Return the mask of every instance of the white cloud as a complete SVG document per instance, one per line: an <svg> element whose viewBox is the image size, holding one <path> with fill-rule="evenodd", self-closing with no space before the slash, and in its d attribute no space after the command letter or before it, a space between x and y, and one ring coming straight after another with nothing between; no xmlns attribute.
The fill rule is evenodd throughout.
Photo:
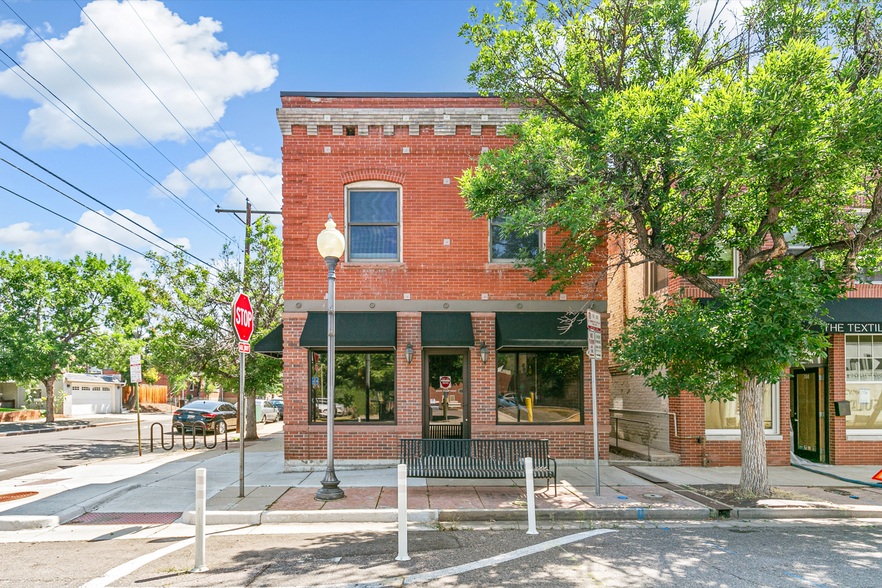
<svg viewBox="0 0 882 588"><path fill-rule="evenodd" d="M24 35L25 31L25 27L12 21L0 21L0 44Z"/></svg>
<svg viewBox="0 0 882 588"><path fill-rule="evenodd" d="M185 174L204 190L227 190L224 200L224 204L244 210L246 195L249 199L256 210L279 210L282 199L282 181L280 160L256 154L245 149L238 141L229 140L215 146L207 156L190 163L184 170ZM179 197L185 195L194 186L176 169L161 182ZM271 219L276 226L281 226L281 215L271 215ZM219 170L218 166L226 172L226 176ZM155 189L154 194L161 194Z"/></svg>
<svg viewBox="0 0 882 588"><path fill-rule="evenodd" d="M19 250L28 255L34 256L38 255L56 258L66 258L91 252L107 257L121 255L129 259L132 264L131 274L138 276L149 269L149 263L142 257L102 237L102 235L138 251L159 250L136 235L142 235L154 243L160 241L143 228L136 226L135 222L161 236L163 232L150 217L127 210L120 210L109 215L103 211L83 213L77 222L99 234L78 226L66 233L53 229L41 230L35 229L33 223L21 222L0 229L0 249ZM186 249L191 247L187 238L168 238L169 241ZM162 248L171 249L168 244L162 243ZM130 232L121 227L129 228Z"/></svg>
<svg viewBox="0 0 882 588"><path fill-rule="evenodd" d="M96 1L84 7L89 16L189 131L194 132L211 127L214 123L140 20L148 26L216 119L222 118L229 99L268 88L278 75L275 55L247 53L243 55L230 51L216 36L222 29L221 22L202 16L196 24L189 24L155 0L134 0L130 3ZM89 19L81 14L81 25L58 38L47 39L47 43L150 140L186 140L186 134L109 45ZM115 143L135 143L140 140L137 134L116 114L41 41L25 43L18 57L22 66L56 93L72 108ZM95 142L56 108L40 99L41 105L29 112L30 119L25 136L46 146L70 148ZM10 71L0 72L0 93L14 98L33 99L33 93Z"/></svg>

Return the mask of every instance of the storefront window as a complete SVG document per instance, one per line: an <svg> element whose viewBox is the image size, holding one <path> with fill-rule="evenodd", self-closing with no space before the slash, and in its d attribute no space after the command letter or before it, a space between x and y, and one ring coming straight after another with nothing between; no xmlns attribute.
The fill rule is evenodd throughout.
<svg viewBox="0 0 882 588"><path fill-rule="evenodd" d="M337 352L335 364L335 420L346 422L386 423L395 421L395 365L393 352L377 352L365 353ZM326 422L329 409L327 399L327 352L310 352L310 420L314 422Z"/></svg>
<svg viewBox="0 0 882 588"><path fill-rule="evenodd" d="M846 398L850 403L851 414L845 417L847 430L882 430L882 335L845 335L845 352Z"/></svg>
<svg viewBox="0 0 882 588"><path fill-rule="evenodd" d="M497 424L512 424L517 423L570 424L582 422L582 364L580 351L537 351L533 352L497 352Z"/></svg>
<svg viewBox="0 0 882 588"><path fill-rule="evenodd" d="M705 426L707 434L731 434L736 431L740 431L740 420L739 403L737 399L731 401L711 401L705 403ZM766 434L776 434L778 430L778 384L764 384L763 401L763 407L764 427Z"/></svg>

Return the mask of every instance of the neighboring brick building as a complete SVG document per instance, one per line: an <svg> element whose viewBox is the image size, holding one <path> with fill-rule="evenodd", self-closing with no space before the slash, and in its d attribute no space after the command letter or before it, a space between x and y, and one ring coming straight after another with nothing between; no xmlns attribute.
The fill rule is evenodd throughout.
<svg viewBox="0 0 882 588"><path fill-rule="evenodd" d="M828 303L828 331L832 345L826 358L818 358L800 368L795 367L776 385L767 387L765 398L766 434L768 463L773 466L790 464L791 446L798 456L817 462L836 464L882 464L882 284L858 284L847 300ZM737 402L705 403L688 392L671 399L660 399L638 378L611 364L611 415L651 420L656 433L653 446L679 454L682 465L740 466L740 434ZM678 277L669 277L668 272L651 264L621 270L610 280L608 292L608 319L610 335L616 337L627 319L632 317L640 299L652 292L676 294L683 287L687 296L704 297L708 295ZM836 402L849 401L850 416L837 416ZM718 281L724 282L735 271L721 270Z"/></svg>
<svg viewBox="0 0 882 588"><path fill-rule="evenodd" d="M326 457L326 415L336 413L335 454L340 464L396 461L400 437L548 438L554 458L568 460L593 460L590 361L586 359L587 333L584 321L561 333L561 319L567 311L606 310L605 286L593 302L579 298L579 291L547 297L548 281L534 282L512 264L513 250L542 248L545 234L504 238L488 219L472 219L458 192L457 179L485 151L504 147L511 142L501 132L505 125L517 121L517 111L504 108L498 99L469 94L284 93L277 114L283 136L283 186L285 303L282 332L284 369L285 455L287 468L308 467ZM337 364L336 407L326 401L327 269L314 244L330 213L347 239L347 253L336 270ZM608 457L609 374L605 360L598 363L599 450L602 461Z"/></svg>

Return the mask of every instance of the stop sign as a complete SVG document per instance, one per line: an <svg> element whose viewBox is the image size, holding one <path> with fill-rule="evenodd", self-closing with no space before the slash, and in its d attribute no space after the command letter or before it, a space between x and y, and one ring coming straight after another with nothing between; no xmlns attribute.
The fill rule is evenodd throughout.
<svg viewBox="0 0 882 588"><path fill-rule="evenodd" d="M233 304L233 324L240 341L249 341L254 329L253 312L249 297L240 292L235 298Z"/></svg>
<svg viewBox="0 0 882 588"><path fill-rule="evenodd" d="M450 388L451 384L451 377L449 376L441 376L440 379L440 385L442 389L446 389Z"/></svg>

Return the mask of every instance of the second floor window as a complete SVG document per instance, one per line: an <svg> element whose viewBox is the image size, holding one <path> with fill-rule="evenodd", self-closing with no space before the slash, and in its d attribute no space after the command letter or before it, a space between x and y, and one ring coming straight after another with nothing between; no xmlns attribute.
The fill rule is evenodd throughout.
<svg viewBox="0 0 882 588"><path fill-rule="evenodd" d="M648 296L659 290L667 289L668 284L668 269L658 265L654 262L649 262L646 267L646 277L645 282L644 295Z"/></svg>
<svg viewBox="0 0 882 588"><path fill-rule="evenodd" d="M542 244L541 231L535 231L525 236L503 233L503 225L507 219L503 217L497 217L490 220L490 257L492 262L514 262L525 254L529 257L536 257Z"/></svg>
<svg viewBox="0 0 882 588"><path fill-rule="evenodd" d="M347 193L347 204L348 214L347 233L348 261L399 261L400 229L400 216L399 193L398 189L350 189Z"/></svg>
<svg viewBox="0 0 882 588"><path fill-rule="evenodd" d="M715 278L736 277L736 269L738 262L738 256L735 248L725 248L720 250L720 254L717 259L710 263L707 273L708 277Z"/></svg>

